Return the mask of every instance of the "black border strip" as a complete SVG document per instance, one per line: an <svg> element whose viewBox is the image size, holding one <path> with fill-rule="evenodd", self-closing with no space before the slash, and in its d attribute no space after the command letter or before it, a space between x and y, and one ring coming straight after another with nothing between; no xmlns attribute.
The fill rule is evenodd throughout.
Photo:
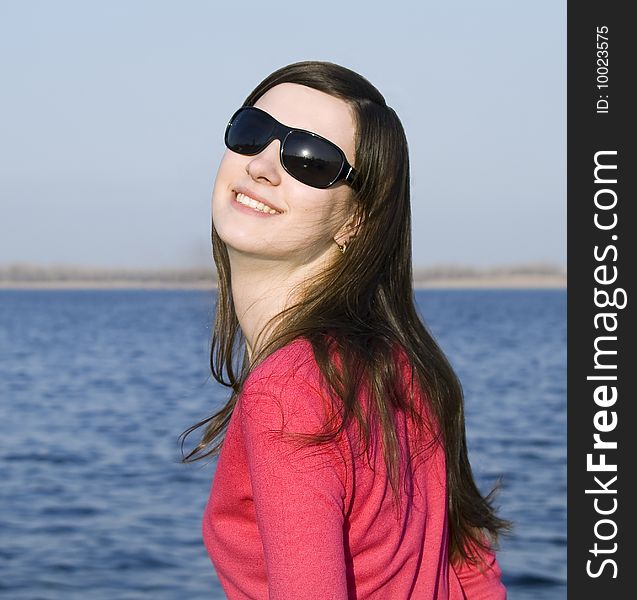
<svg viewBox="0 0 637 600"><path fill-rule="evenodd" d="M635 53L632 44L636 31L627 14L627 3L597 2L568 1L567 66L568 316L568 599L637 598L633 578L637 570L634 560L637 544L635 527L637 507L637 422L635 418L637 365L634 273L637 267L628 260L635 253L634 206L637 202L634 112L636 103L628 88L635 78Z"/></svg>

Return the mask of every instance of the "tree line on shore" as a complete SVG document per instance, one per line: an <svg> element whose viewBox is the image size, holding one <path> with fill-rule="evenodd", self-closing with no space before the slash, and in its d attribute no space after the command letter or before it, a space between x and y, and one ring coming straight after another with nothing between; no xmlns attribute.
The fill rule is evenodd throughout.
<svg viewBox="0 0 637 600"><path fill-rule="evenodd" d="M29 283L100 282L104 283L113 282L170 283L179 285L196 284L206 284L217 285L216 271L213 264L208 268L170 268L164 269L136 268L108 268L60 265L48 266L17 263L8 265L0 266L0 282L9 283ZM414 282L434 282L438 280L471 279L495 279L511 277L542 277L565 278L566 274L560 266L549 263L523 263L482 268L473 266L446 264L418 267L414 267Z"/></svg>

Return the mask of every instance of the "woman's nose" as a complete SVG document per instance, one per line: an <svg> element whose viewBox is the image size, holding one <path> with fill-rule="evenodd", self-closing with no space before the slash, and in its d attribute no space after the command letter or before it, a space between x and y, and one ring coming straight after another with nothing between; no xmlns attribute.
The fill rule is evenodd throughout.
<svg viewBox="0 0 637 600"><path fill-rule="evenodd" d="M252 157L246 164L246 172L255 180L266 180L273 185L279 185L282 175L282 166L280 160L280 140L274 140L258 154Z"/></svg>

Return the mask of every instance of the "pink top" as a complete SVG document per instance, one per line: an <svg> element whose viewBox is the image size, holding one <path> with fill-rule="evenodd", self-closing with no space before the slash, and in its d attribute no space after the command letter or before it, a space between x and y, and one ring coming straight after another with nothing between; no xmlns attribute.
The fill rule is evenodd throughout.
<svg viewBox="0 0 637 600"><path fill-rule="evenodd" d="M401 483L401 516L396 514L379 439L373 440L372 471L364 454L356 458L356 437L351 428L326 447L296 450L292 444L269 430L315 433L325 423L324 390L309 341L298 339L267 357L247 378L228 426L202 521L203 540L228 599L335 599L506 600L506 590L500 580L501 571L493 553L485 557L492 568L483 574L475 567L454 568L448 561L448 535L444 453L440 445L425 455L425 467L416 469L414 494L405 494ZM404 449L407 420L398 419L399 441ZM407 382L411 375L403 370Z"/></svg>

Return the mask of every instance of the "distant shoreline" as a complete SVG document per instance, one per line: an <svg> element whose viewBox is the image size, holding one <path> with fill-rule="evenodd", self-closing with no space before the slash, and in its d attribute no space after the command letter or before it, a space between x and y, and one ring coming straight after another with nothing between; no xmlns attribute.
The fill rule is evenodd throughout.
<svg viewBox="0 0 637 600"><path fill-rule="evenodd" d="M122 289L211 290L217 288L216 271L213 264L205 268L144 269L104 268L67 265L39 265L23 263L0 265L0 289L48 290L95 289ZM566 273L558 265L543 263L529 263L525 264L503 265L486 268L452 264L413 268L414 289L527 289L548 288L565 289L567 284Z"/></svg>
<svg viewBox="0 0 637 600"><path fill-rule="evenodd" d="M83 280L53 281L0 281L0 290L99 290L116 289L163 290L214 290L218 286L209 282L177 282L116 280L108 281L87 281ZM414 289L566 289L566 276L516 275L497 277L465 277L441 278L428 281L414 281Z"/></svg>

